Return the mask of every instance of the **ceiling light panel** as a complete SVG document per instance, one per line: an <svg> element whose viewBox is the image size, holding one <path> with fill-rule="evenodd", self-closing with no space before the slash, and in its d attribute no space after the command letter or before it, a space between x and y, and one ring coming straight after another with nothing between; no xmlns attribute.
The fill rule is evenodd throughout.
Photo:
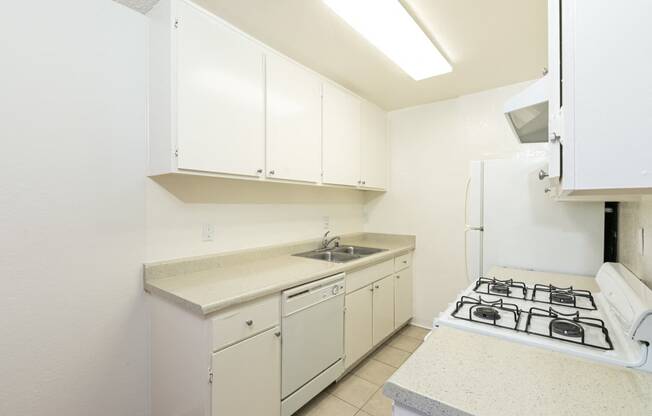
<svg viewBox="0 0 652 416"><path fill-rule="evenodd" d="M453 71L451 65L426 35L398 0L323 0L333 11L415 80L421 80Z"/></svg>

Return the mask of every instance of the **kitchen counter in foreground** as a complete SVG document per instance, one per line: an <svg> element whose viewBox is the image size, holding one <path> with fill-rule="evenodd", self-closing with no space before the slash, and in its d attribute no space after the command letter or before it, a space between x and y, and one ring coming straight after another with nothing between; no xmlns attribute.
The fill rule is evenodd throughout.
<svg viewBox="0 0 652 416"><path fill-rule="evenodd" d="M638 416L652 415L652 374L624 368L600 364L562 354L496 338L439 326L384 386L384 394L401 405L429 415L520 416L563 416L613 416L617 415Z"/></svg>
<svg viewBox="0 0 652 416"><path fill-rule="evenodd" d="M357 245L385 249L385 251L345 263L332 263L324 261L294 256L291 254L313 249L318 246L319 240L248 250L232 253L148 264L145 265L145 290L152 294L166 298L200 315L206 315L233 305L248 301L292 287L338 273L352 271L415 250L415 236L364 233L342 236L342 245Z"/></svg>
<svg viewBox="0 0 652 416"><path fill-rule="evenodd" d="M566 354L448 327L440 326L434 330L422 345L387 382L384 387L385 394L399 405L425 415L472 416L550 416L608 416L620 415L635 416L652 415L652 373L598 363ZM576 288L597 291L595 280L590 277L542 273L494 267L487 276L502 279L511 278L528 283L543 281L564 286L572 285Z"/></svg>

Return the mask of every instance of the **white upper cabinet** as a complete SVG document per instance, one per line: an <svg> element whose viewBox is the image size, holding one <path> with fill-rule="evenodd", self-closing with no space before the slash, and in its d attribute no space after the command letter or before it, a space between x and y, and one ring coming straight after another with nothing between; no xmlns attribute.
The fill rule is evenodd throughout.
<svg viewBox="0 0 652 416"><path fill-rule="evenodd" d="M358 98L326 82L323 86L323 153L322 157L323 169L323 182L329 184L356 186L360 185L360 109L361 103Z"/></svg>
<svg viewBox="0 0 652 416"><path fill-rule="evenodd" d="M338 186L342 185L372 190L383 190L386 185L387 138L384 111L365 102L362 115L360 98L243 33L226 22L188 0L159 0L149 13L149 175L153 176L174 173L193 174L265 181L279 181Z"/></svg>
<svg viewBox="0 0 652 416"><path fill-rule="evenodd" d="M294 63L270 53L266 56L267 90L267 176L271 178L313 182L319 182L321 178L321 81L317 76Z"/></svg>
<svg viewBox="0 0 652 416"><path fill-rule="evenodd" d="M388 151L387 128L387 115L383 110L368 102L363 101L361 107L361 115L360 186L367 188L375 188L382 189L386 188L387 180L387 157Z"/></svg>
<svg viewBox="0 0 652 416"><path fill-rule="evenodd" d="M552 175L560 178L560 196L595 195L608 190L611 195L607 199L619 199L613 194L624 194L635 189L652 188L652 118L649 113L652 106L652 50L647 43L640 40L652 38L652 2L642 1L627 2L567 0L549 0L549 58L552 78L550 104L551 108L549 129L554 158L550 166ZM631 45L645 46L642 50L632 51Z"/></svg>
<svg viewBox="0 0 652 416"><path fill-rule="evenodd" d="M263 52L259 46L227 26L218 23L214 17L184 2L179 2L177 10L177 106L177 132L178 168L182 169L253 176L259 175L264 166L265 127Z"/></svg>

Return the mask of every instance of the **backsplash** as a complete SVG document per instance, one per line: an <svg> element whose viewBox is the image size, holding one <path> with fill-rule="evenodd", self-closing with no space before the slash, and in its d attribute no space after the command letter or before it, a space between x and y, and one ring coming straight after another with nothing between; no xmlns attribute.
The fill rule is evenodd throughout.
<svg viewBox="0 0 652 416"><path fill-rule="evenodd" d="M620 203L619 210L619 235L618 242L619 261L627 267L650 287L652 288L652 197L646 196L639 202L626 202ZM642 227L644 230L644 241L640 242L640 231ZM643 255L641 255L641 244L643 251Z"/></svg>

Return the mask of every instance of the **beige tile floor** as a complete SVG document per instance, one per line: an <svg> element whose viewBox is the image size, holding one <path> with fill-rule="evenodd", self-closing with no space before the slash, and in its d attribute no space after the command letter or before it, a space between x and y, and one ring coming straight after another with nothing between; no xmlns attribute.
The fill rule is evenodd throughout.
<svg viewBox="0 0 652 416"><path fill-rule="evenodd" d="M392 401L382 394L382 385L422 342L428 331L419 327L408 325L391 338L361 363L339 382L332 385L297 412L294 416L392 416Z"/></svg>

